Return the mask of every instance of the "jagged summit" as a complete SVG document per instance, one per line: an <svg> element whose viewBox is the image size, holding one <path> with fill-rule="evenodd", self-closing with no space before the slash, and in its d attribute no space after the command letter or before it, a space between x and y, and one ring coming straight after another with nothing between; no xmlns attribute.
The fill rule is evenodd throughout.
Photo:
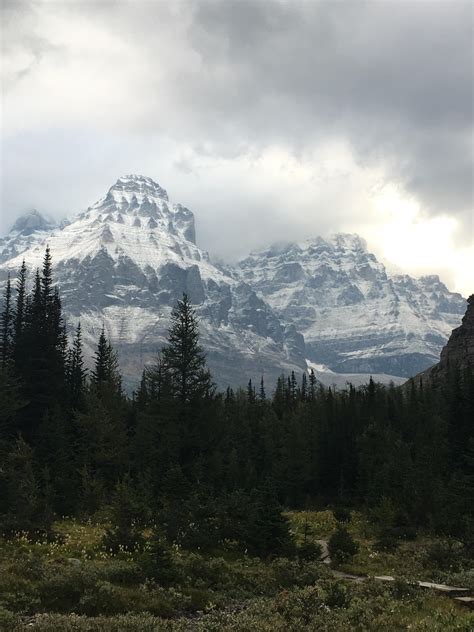
<svg viewBox="0 0 474 632"><path fill-rule="evenodd" d="M131 174L129 175L125 175L119 178L114 185L110 188L109 192L133 192L140 195L155 197L168 201L168 195L167 191L151 178L141 175Z"/></svg>
<svg viewBox="0 0 474 632"><path fill-rule="evenodd" d="M283 322L292 323L305 337L308 359L341 373L381 373L409 377L437 361L440 350L452 328L458 324L465 305L464 299L458 294L451 293L435 274L417 279L407 275L390 275L385 268L367 248L365 241L359 235L340 233L327 238L319 237L302 242L276 245L260 252L255 252L239 263L235 275L250 284L272 306Z"/></svg>
<svg viewBox="0 0 474 632"><path fill-rule="evenodd" d="M264 374L272 383L282 371L304 371L306 367L303 337L294 328L282 325L269 306L248 286L212 264L207 254L195 244L194 214L182 205L172 203L164 189L150 178L136 175L120 177L101 199L67 223L47 233L37 232L16 241L12 249L12 239L0 240L0 283L18 270L24 257L28 270L41 267L46 243L50 246L67 321L72 324L81 322L85 344L92 355L102 324L119 354L123 373L127 383L139 376L145 362L156 362L156 356L165 340L171 309L185 291L198 310L203 341L215 378L222 386L246 384L249 378L256 381Z"/></svg>
<svg viewBox="0 0 474 632"><path fill-rule="evenodd" d="M9 233L15 233L25 235L29 235L35 231L48 230L54 227L54 223L46 219L40 212L35 209L32 209L18 218L13 225Z"/></svg>
<svg viewBox="0 0 474 632"><path fill-rule="evenodd" d="M275 245L250 255L234 267L213 265L207 254L195 244L194 214L188 209L169 200L167 192L153 179L140 175L120 176L102 198L83 212L54 228L36 212L18 221L15 229L0 242L0 283L19 268L24 257L30 271L41 266L46 242L50 245L68 319L74 323L80 318L92 346L103 322L122 355L126 375L138 374L144 361L156 354L165 333L170 309L184 290L198 307L211 364L222 382L242 383L292 367L303 371L307 360L334 373L411 376L434 364L452 329L458 326L466 305L461 295L450 292L435 274L417 279L407 275L390 275L358 235L345 233Z"/></svg>

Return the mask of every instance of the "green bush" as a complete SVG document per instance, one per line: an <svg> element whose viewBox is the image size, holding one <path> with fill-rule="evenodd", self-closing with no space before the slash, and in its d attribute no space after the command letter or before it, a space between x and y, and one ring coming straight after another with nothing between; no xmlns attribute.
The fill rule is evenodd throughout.
<svg viewBox="0 0 474 632"><path fill-rule="evenodd" d="M313 561L320 560L322 555L322 549L321 545L315 542L304 542L297 546L297 554L298 558L304 560Z"/></svg>
<svg viewBox="0 0 474 632"><path fill-rule="evenodd" d="M179 580L180 576L179 570L174 560L171 548L162 534L155 530L145 546L143 552L140 557L140 564L146 577L151 578L162 584L166 585Z"/></svg>
<svg viewBox="0 0 474 632"><path fill-rule="evenodd" d="M392 552L396 551L399 546L399 541L389 532L385 532L381 534L374 544L374 550L381 552Z"/></svg>
<svg viewBox="0 0 474 632"><path fill-rule="evenodd" d="M0 605L0 631L4 632L10 631L10 632L14 630L20 624L20 620L19 616L15 613L8 610L4 608Z"/></svg>
<svg viewBox="0 0 474 632"><path fill-rule="evenodd" d="M452 540L441 540L432 543L427 548L424 562L426 566L446 571L455 571L460 570L462 559L462 548L460 544Z"/></svg>
<svg viewBox="0 0 474 632"><path fill-rule="evenodd" d="M132 552L140 550L144 544L144 539L139 529L133 524L129 525L122 525L109 528L104 535L102 542L102 546L106 551L116 553L120 551L125 551Z"/></svg>
<svg viewBox="0 0 474 632"><path fill-rule="evenodd" d="M359 547L345 527L339 526L338 527L329 540L328 547L331 558L333 560L337 563L343 563L349 559L358 552Z"/></svg>
<svg viewBox="0 0 474 632"><path fill-rule="evenodd" d="M80 610L80 604L82 596L88 591L93 591L97 585L98 579L97 569L91 566L79 565L71 565L55 563L50 565L45 576L44 580L40 582L39 589L42 606L48 611L61 613Z"/></svg>
<svg viewBox="0 0 474 632"><path fill-rule="evenodd" d="M333 509L333 513L334 517L337 522L342 523L348 523L350 522L352 517L351 513L348 509L341 507Z"/></svg>
<svg viewBox="0 0 474 632"><path fill-rule="evenodd" d="M98 579L125 586L136 585L142 582L145 578L144 572L138 563L131 560L124 560L116 558L111 558L104 561L91 561L87 563L87 567L93 569L96 574Z"/></svg>

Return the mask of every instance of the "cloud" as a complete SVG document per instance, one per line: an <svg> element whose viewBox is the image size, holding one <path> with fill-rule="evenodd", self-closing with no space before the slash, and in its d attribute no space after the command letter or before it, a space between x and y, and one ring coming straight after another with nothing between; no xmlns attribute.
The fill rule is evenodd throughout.
<svg viewBox="0 0 474 632"><path fill-rule="evenodd" d="M195 210L203 243L214 252L236 256L273 238L348 229L372 232L388 218L371 210L374 197L387 183L398 188L406 199L414 198L419 206L418 223L446 217L453 218L450 248L467 249L473 244L473 6L471 2L300 2L240 0L154 3L135 1L5 3L1 9L8 17L3 28L7 76L2 82L3 121L2 195L3 227L26 205L41 205L58 214L90 203L123 172L139 171L156 178L177 198Z"/></svg>

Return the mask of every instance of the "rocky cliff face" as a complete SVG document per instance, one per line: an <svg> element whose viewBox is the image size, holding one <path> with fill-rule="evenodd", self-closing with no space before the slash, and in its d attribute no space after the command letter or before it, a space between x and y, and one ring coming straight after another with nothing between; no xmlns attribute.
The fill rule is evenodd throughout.
<svg viewBox="0 0 474 632"><path fill-rule="evenodd" d="M462 370L469 367L474 368L474 293L467 300L468 306L461 325L453 330L447 343L442 349L439 363L431 369L431 374L439 374L448 369L448 366L457 367Z"/></svg>
<svg viewBox="0 0 474 632"><path fill-rule="evenodd" d="M9 272L15 275L24 257L30 271L41 265L46 244L50 245L67 319L72 328L80 319L89 353L93 350L103 323L118 352L127 383L135 381L145 363L152 362L165 341L170 310L184 291L191 297L201 321L202 342L207 350L210 366L220 386L247 384L248 379L259 380L263 372L271 385L281 371L305 371L307 359L323 383L344 385L346 379L359 384L373 374L382 381L389 381L391 376L411 376L435 363L452 329L459 324L466 302L459 294L450 293L435 275L418 279L405 275L391 277L358 235L337 235L332 238L274 246L251 255L234 268L214 265L206 252L197 247L193 212L181 205L172 203L164 189L150 178L131 174L118 179L102 199L77 216L55 227L35 211L17 221L8 236L0 240L0 286Z"/></svg>
<svg viewBox="0 0 474 632"><path fill-rule="evenodd" d="M15 274L24 257L30 271L40 266L46 244L50 244L67 320L73 326L80 320L83 327L85 341L91 354L103 323L119 355L122 369L129 383L138 377L144 364L153 361L165 340L170 312L177 299L185 292L190 296L201 320L201 332L211 368L219 385L244 384L249 378L258 379L263 372L272 382L281 371L295 370L301 372L306 368L304 340L292 325L283 324L268 304L245 282L232 278L211 264L208 254L195 245L194 215L180 204L172 204L165 190L150 178L132 175L120 178L100 201L67 223L55 228L40 223L26 236L23 228L27 221L20 220L1 244L0 280L10 273Z"/></svg>
<svg viewBox="0 0 474 632"><path fill-rule="evenodd" d="M235 276L249 284L265 299L284 322L293 323L305 338L308 358L313 362L325 365L333 371L347 373L374 373L407 376L413 375L436 362L440 351L450 332L459 322L465 308L465 300L458 294L450 292L436 275L415 279L407 275L389 275L383 265L367 249L364 241L357 235L340 234L328 239L316 238L303 243L293 243L275 246L252 254L238 265Z"/></svg>

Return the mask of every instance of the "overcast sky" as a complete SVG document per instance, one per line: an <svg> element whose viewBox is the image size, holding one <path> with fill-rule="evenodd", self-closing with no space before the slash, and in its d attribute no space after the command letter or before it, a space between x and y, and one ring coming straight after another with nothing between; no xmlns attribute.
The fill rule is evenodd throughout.
<svg viewBox="0 0 474 632"><path fill-rule="evenodd" d="M17 216L33 207L54 217L68 216L94 203L122 174L139 173L152 177L168 190L171 199L187 205L196 215L198 243L216 257L230 261L272 241L307 238L339 231L359 232L371 249L393 268L415 274L438 273L450 288L466 295L474 291L473 51L474 3L457 1L374 2L191 1L2 1L1 219L0 232L4 234Z"/></svg>

